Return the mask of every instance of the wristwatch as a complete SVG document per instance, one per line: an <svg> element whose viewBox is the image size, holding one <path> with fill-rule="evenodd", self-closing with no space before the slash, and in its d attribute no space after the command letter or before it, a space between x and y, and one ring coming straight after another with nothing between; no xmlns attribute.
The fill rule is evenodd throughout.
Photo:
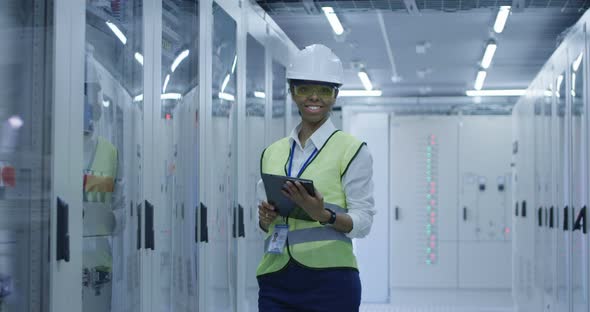
<svg viewBox="0 0 590 312"><path fill-rule="evenodd" d="M325 222L319 222L321 225L334 224L336 220L336 213L332 210L328 208L325 208L331 215L329 220Z"/></svg>

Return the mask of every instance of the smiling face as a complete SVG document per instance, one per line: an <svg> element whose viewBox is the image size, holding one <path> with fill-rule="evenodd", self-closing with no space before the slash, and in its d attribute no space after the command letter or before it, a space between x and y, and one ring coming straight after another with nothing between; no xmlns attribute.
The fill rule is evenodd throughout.
<svg viewBox="0 0 590 312"><path fill-rule="evenodd" d="M304 81L291 84L291 92L293 100L297 105L303 121L314 124L324 120L328 117L332 107L335 103L338 91L336 87L332 85L319 82L310 82Z"/></svg>

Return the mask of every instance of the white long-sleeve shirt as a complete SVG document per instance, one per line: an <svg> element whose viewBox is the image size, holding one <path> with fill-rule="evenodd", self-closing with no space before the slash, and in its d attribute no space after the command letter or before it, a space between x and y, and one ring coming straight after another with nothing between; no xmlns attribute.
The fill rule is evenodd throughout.
<svg viewBox="0 0 590 312"><path fill-rule="evenodd" d="M352 161L342 179L348 209L347 214L351 217L353 225L353 229L346 235L350 238L362 238L369 234L373 220L373 216L376 212L374 205L373 191L372 170L373 162L372 157L366 145L363 145L357 155ZM296 141L296 147L294 152L291 176L296 177L301 168L317 147L319 151L336 129L331 120L327 120L321 127L314 132L303 147L299 139L298 134L301 128L301 123L290 133L290 145ZM262 180L259 180L257 187L257 198L259 202L266 200L266 196Z"/></svg>

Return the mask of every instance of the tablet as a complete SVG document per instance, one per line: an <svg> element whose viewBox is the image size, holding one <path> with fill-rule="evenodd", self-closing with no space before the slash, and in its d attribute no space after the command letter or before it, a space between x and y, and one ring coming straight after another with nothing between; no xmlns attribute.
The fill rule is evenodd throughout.
<svg viewBox="0 0 590 312"><path fill-rule="evenodd" d="M264 184L268 202L273 205L277 209L280 216L287 217L287 216L294 217L305 220L313 220L305 211L297 207L296 204L282 193L282 188L288 180L292 182L299 181L311 196L315 196L313 181L311 180L268 174L262 174L262 179Z"/></svg>

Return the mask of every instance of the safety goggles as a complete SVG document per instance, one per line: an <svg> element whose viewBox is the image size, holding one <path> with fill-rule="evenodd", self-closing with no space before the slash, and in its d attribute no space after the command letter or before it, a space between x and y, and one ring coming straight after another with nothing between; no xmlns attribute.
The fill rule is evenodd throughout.
<svg viewBox="0 0 590 312"><path fill-rule="evenodd" d="M314 94L319 97L328 98L334 97L336 93L336 88L329 86L325 85L303 84L298 84L293 87L295 96L299 96L308 97Z"/></svg>

